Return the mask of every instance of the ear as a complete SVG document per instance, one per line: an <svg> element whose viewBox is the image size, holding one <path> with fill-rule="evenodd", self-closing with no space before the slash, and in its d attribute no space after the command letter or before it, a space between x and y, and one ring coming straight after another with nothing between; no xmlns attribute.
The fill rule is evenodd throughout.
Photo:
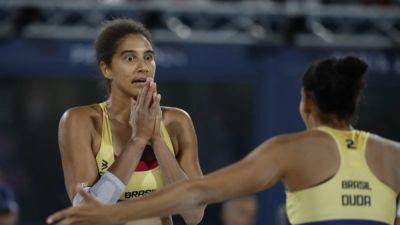
<svg viewBox="0 0 400 225"><path fill-rule="evenodd" d="M305 91L306 90L302 89L302 93L304 98L304 112L307 114L311 114L311 113L315 107L316 106L315 102L315 98L313 93Z"/></svg>
<svg viewBox="0 0 400 225"><path fill-rule="evenodd" d="M110 67L104 62L102 60L99 65L100 68L103 75L108 79L112 80L112 75Z"/></svg>

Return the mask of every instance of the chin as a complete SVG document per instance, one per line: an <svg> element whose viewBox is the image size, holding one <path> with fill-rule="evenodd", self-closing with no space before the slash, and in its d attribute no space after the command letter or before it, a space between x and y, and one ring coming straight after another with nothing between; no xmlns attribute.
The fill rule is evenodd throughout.
<svg viewBox="0 0 400 225"><path fill-rule="evenodd" d="M136 99L140 92L140 90L134 90L130 89L132 90L126 90L125 89L124 94L128 97Z"/></svg>
<svg viewBox="0 0 400 225"><path fill-rule="evenodd" d="M130 97L136 100L138 98L139 94L139 92L135 93L130 93L129 96Z"/></svg>

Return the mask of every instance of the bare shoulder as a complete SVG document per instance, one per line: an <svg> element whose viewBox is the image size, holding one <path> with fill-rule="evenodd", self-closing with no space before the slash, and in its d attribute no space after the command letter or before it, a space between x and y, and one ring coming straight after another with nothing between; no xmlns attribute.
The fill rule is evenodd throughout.
<svg viewBox="0 0 400 225"><path fill-rule="evenodd" d="M184 123L192 120L190 116L187 112L182 109L174 107L170 107L164 106L162 108L164 122L166 123L175 122Z"/></svg>
<svg viewBox="0 0 400 225"><path fill-rule="evenodd" d="M400 154L400 143L393 140L388 139L375 134L370 133L372 134L369 135L368 144L369 145L370 145L377 148L378 149L382 149L395 152L399 152L397 153Z"/></svg>
<svg viewBox="0 0 400 225"><path fill-rule="evenodd" d="M311 137L306 130L305 132L299 132L280 135L272 137L265 141L247 156L244 160L257 161L268 161L272 162L279 167L282 174L286 173L289 168L301 161L301 157L304 157L304 153L301 153L302 146L305 142L310 141Z"/></svg>
<svg viewBox="0 0 400 225"><path fill-rule="evenodd" d="M183 149L196 149L197 144L196 143L196 135L192 120L188 113L181 109L173 107L161 107L163 114L163 122L170 136L175 149L177 155Z"/></svg>
<svg viewBox="0 0 400 225"><path fill-rule="evenodd" d="M399 159L400 161L400 143L393 140L388 139L375 134L370 134L369 137L367 145L367 153L380 158L386 161L387 160L388 161L395 160L396 165Z"/></svg>
<svg viewBox="0 0 400 225"><path fill-rule="evenodd" d="M92 104L94 105L89 105L73 107L65 111L62 116L60 120L60 128L64 126L82 127L99 127L99 124L101 120L101 114L102 116L101 108L96 104Z"/></svg>
<svg viewBox="0 0 400 225"><path fill-rule="evenodd" d="M307 131L303 131L276 136L268 140L262 144L261 149L267 154L272 156L284 166L287 170L292 169L296 169L301 167L307 164L312 160L320 158L321 153L321 149L326 150L330 150L331 147L335 147L335 143L333 139L328 136L327 134L317 130L311 130ZM321 146L325 146L322 149Z"/></svg>
<svg viewBox="0 0 400 225"><path fill-rule="evenodd" d="M367 145L367 152L366 157L369 165L376 176L385 183L394 189L397 193L400 192L400 172L398 169L398 163L400 160L400 143L374 134L370 134Z"/></svg>
<svg viewBox="0 0 400 225"><path fill-rule="evenodd" d="M331 142L334 140L330 140L329 135L317 130L311 130L309 131L304 131L292 133L276 136L270 139L269 140L270 144L272 144L278 147L287 151L289 151L293 150L297 152L309 149L308 145L309 146L316 145L321 145L321 143L327 142Z"/></svg>
<svg viewBox="0 0 400 225"><path fill-rule="evenodd" d="M267 154L284 155L290 154L290 152L294 149L293 146L295 146L301 139L301 134L299 133L292 133L290 134L286 134L278 135L268 139L261 144L256 150L267 153Z"/></svg>

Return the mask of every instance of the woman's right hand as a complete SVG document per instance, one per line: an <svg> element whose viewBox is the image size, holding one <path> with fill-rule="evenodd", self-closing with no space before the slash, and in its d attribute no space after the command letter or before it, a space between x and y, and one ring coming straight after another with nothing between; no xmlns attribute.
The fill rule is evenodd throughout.
<svg viewBox="0 0 400 225"><path fill-rule="evenodd" d="M146 82L139 95L136 101L133 98L131 102L131 107L130 124L132 128L132 134L131 138L133 139L137 138L148 141L152 137L154 130L156 120L157 112L157 98L154 97L157 95L156 90L156 85L151 78L147 78Z"/></svg>

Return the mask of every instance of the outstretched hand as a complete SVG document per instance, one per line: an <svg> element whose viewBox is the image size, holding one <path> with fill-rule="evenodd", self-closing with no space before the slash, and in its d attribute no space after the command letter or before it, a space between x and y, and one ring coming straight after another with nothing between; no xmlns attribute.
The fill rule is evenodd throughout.
<svg viewBox="0 0 400 225"><path fill-rule="evenodd" d="M116 224L112 221L113 217L111 214L111 210L108 209L109 206L102 204L91 195L83 190L81 186L78 186L78 193L83 197L84 201L82 204L76 207L70 207L59 211L51 215L47 218L46 223L53 225L55 224L60 225L97 225Z"/></svg>

